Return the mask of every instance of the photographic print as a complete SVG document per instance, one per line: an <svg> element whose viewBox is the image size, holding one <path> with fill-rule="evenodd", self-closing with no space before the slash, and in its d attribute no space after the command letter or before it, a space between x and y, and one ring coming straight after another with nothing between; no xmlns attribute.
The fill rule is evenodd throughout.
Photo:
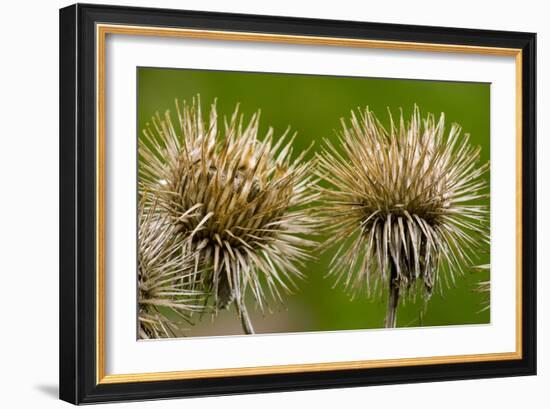
<svg viewBox="0 0 550 409"><path fill-rule="evenodd" d="M141 339L354 330L490 324L490 83L377 78L137 67L138 208L137 337Z"/></svg>
<svg viewBox="0 0 550 409"><path fill-rule="evenodd" d="M74 404L282 391L526 375L536 374L536 34L530 33L191 11L75 4L60 10L60 346L60 398Z"/></svg>

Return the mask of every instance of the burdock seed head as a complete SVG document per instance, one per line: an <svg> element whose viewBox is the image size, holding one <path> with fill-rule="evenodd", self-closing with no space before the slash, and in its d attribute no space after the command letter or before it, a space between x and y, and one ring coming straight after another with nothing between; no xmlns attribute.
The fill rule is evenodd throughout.
<svg viewBox="0 0 550 409"><path fill-rule="evenodd" d="M209 268L202 274L196 274L203 280L204 288L212 293L217 308L224 308L234 301L246 331L251 332L244 302L245 292L250 288L259 306L263 309L266 286L276 298L280 297L279 287L289 291L293 278L302 276L298 267L308 256L305 249L313 244L302 236L312 233L313 221L307 205L317 196L309 188L312 183L311 165L303 160L305 151L292 160L292 143L294 136L288 138L289 130L275 140L271 127L261 141L258 137L259 111L246 123L236 107L230 119L224 121L223 130L218 129L217 109L215 103L211 106L208 122L202 116L199 98L190 105L176 101L177 120L175 126L170 112L155 116L144 131L139 150L141 190L151 192L158 200L159 208L177 227L178 233L189 239L190 250L196 253L195 265Z"/></svg>
<svg viewBox="0 0 550 409"><path fill-rule="evenodd" d="M192 255L182 251L186 248L185 244L179 236L175 234L175 228L166 217L158 214L154 205L147 208L143 199L139 207L138 223L138 336L142 339L149 339L180 336L182 332L182 324L188 323L192 313L201 310L204 303L203 294L193 288L193 281L194 267Z"/></svg>
<svg viewBox="0 0 550 409"><path fill-rule="evenodd" d="M416 294L417 283L424 289L421 293L428 297L439 282L443 271L451 280L467 266L471 266L480 246L488 242L487 207L479 201L488 197L484 175L488 168L488 163L480 164L480 147L472 147L468 134L461 134L461 127L454 123L446 133L443 113L438 120L431 114L422 119L417 106L406 123L401 112L399 124L395 124L390 114L390 127L386 129L369 109L353 113L349 122L342 120L342 129L339 133L341 146L337 148L328 141L322 153L318 155L320 177L328 182L329 188L321 189L325 203L321 212L331 234L327 244L340 244L329 271L343 281L347 289L356 291L366 287L368 293L380 294L389 287L395 299L389 301L396 303L398 294Z"/></svg>

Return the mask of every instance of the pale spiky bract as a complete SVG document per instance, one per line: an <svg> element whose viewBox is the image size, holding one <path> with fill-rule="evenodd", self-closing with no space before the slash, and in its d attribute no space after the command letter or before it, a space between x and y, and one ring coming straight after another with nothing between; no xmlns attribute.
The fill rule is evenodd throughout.
<svg viewBox="0 0 550 409"><path fill-rule="evenodd" d="M486 310L490 309L490 302L491 284L490 279L486 281L479 281L476 285L474 289L475 292L483 294L486 296L482 303L482 307L480 312L486 311ZM491 269L489 264L484 265L479 265L474 267L474 270L479 272L488 271Z"/></svg>
<svg viewBox="0 0 550 409"><path fill-rule="evenodd" d="M193 255L183 251L186 247L184 243L179 236L175 234L176 230L166 217L158 214L154 205L146 208L144 199L139 208L138 225L138 335L140 339L150 339L170 337L175 337L181 335L182 322L189 322L190 316L193 312L202 310L204 296L192 287L194 270ZM178 319L168 318L167 312Z"/></svg>
<svg viewBox="0 0 550 409"><path fill-rule="evenodd" d="M253 332L245 306L245 293L249 287L262 310L266 298L265 285L273 296L280 298L279 288L290 290L294 278L301 276L299 267L309 256L305 249L313 244L303 236L312 233L313 222L308 205L317 195L309 188L313 181L309 163L303 160L305 151L292 160L292 140L288 130L275 141L271 127L261 141L258 136L259 111L246 124L237 106L229 120L224 120L223 130L218 130L217 106L212 103L208 122L203 119L199 100L194 99L191 105L176 101L177 121L175 127L169 110L164 116L156 115L145 130L139 146L140 163L139 170L141 191L151 192L158 201L160 211L167 215L178 228L178 232L189 240L190 250L196 253L195 263L200 268L207 268L203 274L196 274L203 280L204 288L212 293L218 308L224 308L234 301L246 332Z"/></svg>
<svg viewBox="0 0 550 409"><path fill-rule="evenodd" d="M356 291L365 288L369 292L380 294L389 288L389 313L386 319L386 326L395 326L395 311L399 294L417 294L418 283L424 289L421 293L428 297L438 282L440 273L446 271L451 280L466 266L470 266L479 248L488 242L487 207L481 202L488 197L484 174L488 169L488 163L480 164L480 148L470 145L468 134L461 134L461 127L454 123L446 134L443 113L438 120L431 113L422 120L419 109L415 106L409 122L402 115L396 125L390 115L390 125L387 130L368 108L352 113L350 122L342 121L342 129L339 133L341 147L336 147L328 141L322 153L318 155L319 174L330 186L321 190L325 201L320 211L331 234L326 245L341 244L330 266L330 272L343 281L347 289Z"/></svg>

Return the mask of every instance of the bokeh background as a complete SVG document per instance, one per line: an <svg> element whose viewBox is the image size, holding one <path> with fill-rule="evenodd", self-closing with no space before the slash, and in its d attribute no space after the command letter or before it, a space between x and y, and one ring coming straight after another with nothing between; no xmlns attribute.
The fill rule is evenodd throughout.
<svg viewBox="0 0 550 409"><path fill-rule="evenodd" d="M229 116L239 102L241 111L249 118L257 109L261 109L260 137L272 126L280 136L288 126L299 132L295 142L295 153L305 149L315 140L315 144L309 158L325 137L335 141L341 118L349 118L351 110L369 106L384 124L388 124L387 107L391 109L394 116L399 114L400 107L406 116L410 116L414 103L418 104L423 115L429 112L438 115L444 111L448 130L451 122L458 122L465 133L470 133L472 143L482 147L482 162L488 161L490 156L490 84L457 82L284 74L235 72L138 67L138 138L145 125L156 112L175 111L174 98L189 100L200 93L204 115L208 112L211 102L217 98L218 117ZM251 296L248 303L256 333L352 330L378 328L383 327L387 299L370 300L365 297L352 298L339 287L333 288L333 278L324 278L333 250L319 256L317 261L309 263L305 271L306 279L293 294L285 297L284 304L270 303L271 313L263 314L254 307ZM426 309L421 301L399 304L397 327L481 324L490 322L490 309L483 309L489 301L489 294L475 292L477 282L489 280L489 270L465 270L454 286L432 296ZM234 310L222 312L216 316L205 315L186 331L186 336L242 335L241 325ZM489 264L489 246L479 255L478 264Z"/></svg>

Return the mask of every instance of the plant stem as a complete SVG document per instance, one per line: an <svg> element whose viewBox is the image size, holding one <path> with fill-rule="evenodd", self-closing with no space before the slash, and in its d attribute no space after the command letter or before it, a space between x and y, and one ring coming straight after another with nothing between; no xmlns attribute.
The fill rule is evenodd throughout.
<svg viewBox="0 0 550 409"><path fill-rule="evenodd" d="M395 328L397 321L397 311L399 299L399 284L397 281L397 277L395 277L395 268L392 262L392 265L389 283L389 292L387 309L385 321L385 328Z"/></svg>
<svg viewBox="0 0 550 409"><path fill-rule="evenodd" d="M244 301L235 300L235 302L241 322L242 327L245 334L253 334L255 333L245 304Z"/></svg>

